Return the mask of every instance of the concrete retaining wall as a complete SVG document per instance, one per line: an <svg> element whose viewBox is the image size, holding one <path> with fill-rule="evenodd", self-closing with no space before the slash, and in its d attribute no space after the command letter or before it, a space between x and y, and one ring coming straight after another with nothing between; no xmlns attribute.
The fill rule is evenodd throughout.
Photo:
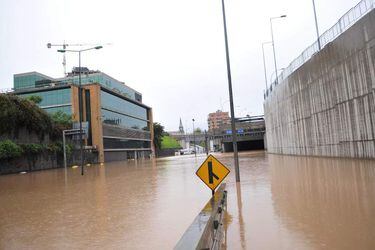
<svg viewBox="0 0 375 250"><path fill-rule="evenodd" d="M323 49L276 87L267 98L264 103L267 134L267 150L272 153L306 155L375 158L375 48L375 12L374 9L332 42L326 45Z"/></svg>

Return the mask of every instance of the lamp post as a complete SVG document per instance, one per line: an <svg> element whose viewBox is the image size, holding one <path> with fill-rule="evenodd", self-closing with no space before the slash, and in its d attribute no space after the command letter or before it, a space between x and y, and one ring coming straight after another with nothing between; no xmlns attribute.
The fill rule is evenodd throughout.
<svg viewBox="0 0 375 250"><path fill-rule="evenodd" d="M208 139L207 130L204 131L205 135L205 148L206 154L208 157Z"/></svg>
<svg viewBox="0 0 375 250"><path fill-rule="evenodd" d="M84 162L83 155L84 157L83 150L83 135L82 130L83 110L82 95L81 78L81 52L82 52L95 49L97 50L103 48L103 46L96 46L91 48L80 50L65 50L67 49L58 50L56 51L63 53L67 52L71 52L78 53L79 55L79 85L78 90L79 110L79 126L80 134L79 132L80 138L80 144L81 164L81 175L84 175Z"/></svg>
<svg viewBox="0 0 375 250"><path fill-rule="evenodd" d="M266 92L268 88L267 83L267 73L266 69L265 56L264 49L264 45L269 44L273 43L271 42L273 41L269 41L267 42L263 42L262 45L262 50L263 60L264 72L265 78Z"/></svg>
<svg viewBox="0 0 375 250"><path fill-rule="evenodd" d="M282 16L275 17L271 17L270 19L271 35L272 39L273 51L274 62L275 72L277 72L277 67L276 56L274 40L273 29L272 21L275 19L284 18L287 16L285 15L280 15ZM278 78L276 75L276 84L278 84Z"/></svg>
<svg viewBox="0 0 375 250"><path fill-rule="evenodd" d="M195 132L194 123L195 119L194 118L192 119L193 125L193 138L194 150L195 158L196 156L196 145L195 136Z"/></svg>
<svg viewBox="0 0 375 250"><path fill-rule="evenodd" d="M272 79L275 73L276 73L277 76L277 72L284 70L286 68L280 68L282 69L278 69L277 71L272 72L270 79L271 85L272 83ZM275 80L276 80L276 79L275 78Z"/></svg>
<svg viewBox="0 0 375 250"><path fill-rule="evenodd" d="M317 37L318 47L319 51L321 50L321 46L319 32L317 17L316 12L315 2L316 1L312 0L314 13L315 22Z"/></svg>
<svg viewBox="0 0 375 250"><path fill-rule="evenodd" d="M237 141L237 137L235 121L234 107L233 98L232 86L231 73L230 64L229 49L227 33L226 21L225 8L224 0L222 0L222 7L224 35L225 43L226 55L227 73L228 81L229 95L230 105L231 119L232 137L233 143L234 159L236 182L240 182L239 163L238 156Z"/></svg>

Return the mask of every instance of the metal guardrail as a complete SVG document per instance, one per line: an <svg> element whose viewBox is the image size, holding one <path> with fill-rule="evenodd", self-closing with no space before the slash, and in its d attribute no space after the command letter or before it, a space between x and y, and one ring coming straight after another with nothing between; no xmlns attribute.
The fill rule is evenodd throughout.
<svg viewBox="0 0 375 250"><path fill-rule="evenodd" d="M227 203L227 192L225 189L226 184L223 182L217 190L214 195L209 201L185 232L179 241L174 248L176 250L190 250L195 249L197 250L220 249L222 241L225 232L223 223L224 217L224 213L226 209Z"/></svg>
<svg viewBox="0 0 375 250"><path fill-rule="evenodd" d="M319 38L321 45L321 50L326 45L331 42L336 38L343 33L362 17L368 13L375 8L375 0L363 0L352 8L341 17L338 22L329 29L322 34ZM319 52L318 41L316 41L302 52L299 56L290 63L288 67L283 70L281 74L277 76L278 78L278 82L280 83L311 58L315 53ZM276 86L276 79L270 86L270 88L266 90L265 95L265 100L268 96Z"/></svg>

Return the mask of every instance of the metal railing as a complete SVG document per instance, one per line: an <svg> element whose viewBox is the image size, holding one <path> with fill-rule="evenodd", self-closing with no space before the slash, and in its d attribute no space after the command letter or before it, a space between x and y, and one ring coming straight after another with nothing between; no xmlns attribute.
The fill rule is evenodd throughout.
<svg viewBox="0 0 375 250"><path fill-rule="evenodd" d="M375 8L375 0L363 0L352 8L341 17L338 22L329 29L322 34L319 38L321 45L321 50L326 45L331 42L336 38L343 33L362 17L368 13ZM288 67L283 70L281 74L278 75L278 82L280 83L311 58L315 53L319 52L318 41L316 41L302 52L299 56L290 63ZM266 90L265 95L265 99L269 95L276 86L276 80L270 84L270 88Z"/></svg>
<svg viewBox="0 0 375 250"><path fill-rule="evenodd" d="M217 190L212 198L208 202L198 215L190 226L185 232L174 248L176 250L220 250L223 243L226 244L224 241L226 233L224 222L225 212L227 208L227 192L225 189L226 184L223 182Z"/></svg>

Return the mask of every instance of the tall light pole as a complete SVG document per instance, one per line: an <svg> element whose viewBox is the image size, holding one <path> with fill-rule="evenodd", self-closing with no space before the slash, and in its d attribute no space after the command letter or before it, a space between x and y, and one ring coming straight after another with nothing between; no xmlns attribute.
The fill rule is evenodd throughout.
<svg viewBox="0 0 375 250"><path fill-rule="evenodd" d="M285 15L280 15L282 16L275 17L271 17L270 19L271 35L272 39L273 51L274 62L275 72L277 72L277 67L276 56L275 47L273 31L272 21L275 19L284 18L287 16ZM276 86L278 83L278 76L276 76Z"/></svg>
<svg viewBox="0 0 375 250"><path fill-rule="evenodd" d="M270 79L270 82L272 82L272 79L275 73L276 73L276 75L276 77L278 72L283 70L286 68L281 68L280 70L279 68L277 72L276 71L272 72Z"/></svg>
<svg viewBox="0 0 375 250"><path fill-rule="evenodd" d="M195 158L196 156L196 145L195 136L195 132L194 123L195 119L192 119L193 125L193 136L194 150Z"/></svg>
<svg viewBox="0 0 375 250"><path fill-rule="evenodd" d="M233 141L234 161L235 168L236 182L240 182L239 163L238 157L237 140L237 133L235 123L234 105L233 100L232 86L231 75L230 63L229 50L227 32L226 22L225 7L224 0L222 0L222 7L223 19L224 33L225 43L226 55L227 73L228 79L229 97L230 103L231 119L232 137Z"/></svg>
<svg viewBox="0 0 375 250"><path fill-rule="evenodd" d="M321 50L321 47L320 38L318 24L316 12L315 2L316 1L312 0L314 13L315 22L317 37L317 39L319 51Z"/></svg>
<svg viewBox="0 0 375 250"><path fill-rule="evenodd" d="M263 62L264 70L265 80L266 90L266 92L268 88L267 81L267 73L266 69L265 56L264 49L264 45L269 44L273 43L271 42L273 41L269 41L267 42L263 42L262 45Z"/></svg>
<svg viewBox="0 0 375 250"><path fill-rule="evenodd" d="M208 139L207 130L204 131L205 135L205 148L206 154L208 157Z"/></svg>
<svg viewBox="0 0 375 250"><path fill-rule="evenodd" d="M81 52L82 52L95 49L97 50L103 48L103 46L96 46L91 48L80 50L65 50L67 49L58 50L56 51L63 53L67 52L71 52L78 53L79 55L79 85L78 90L79 110L79 124L80 134L79 132L80 138L80 145L81 163L81 175L84 175L84 163L83 144L83 135L82 130L83 112L82 93L82 89L81 84L82 86L81 79Z"/></svg>

